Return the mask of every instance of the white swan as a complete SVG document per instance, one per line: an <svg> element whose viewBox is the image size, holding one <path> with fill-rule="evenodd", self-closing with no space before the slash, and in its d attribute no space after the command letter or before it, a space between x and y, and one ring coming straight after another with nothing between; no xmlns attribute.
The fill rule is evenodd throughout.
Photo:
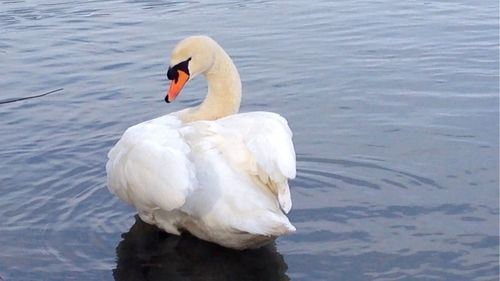
<svg viewBox="0 0 500 281"><path fill-rule="evenodd" d="M184 230L199 238L232 248L241 249L260 247L279 236L296 230L285 214L289 212L292 204L287 180L296 177L296 161L291 132L285 119L278 114L267 112L238 113L241 99L241 83L237 69L228 55L215 41L206 36L192 36L181 41L172 51L168 77L172 82L165 100L172 103L185 83L199 74L204 74L208 82L208 93L201 105L156 118L128 128L116 145L110 150L106 166L109 191L136 208L141 219L177 236Z"/></svg>

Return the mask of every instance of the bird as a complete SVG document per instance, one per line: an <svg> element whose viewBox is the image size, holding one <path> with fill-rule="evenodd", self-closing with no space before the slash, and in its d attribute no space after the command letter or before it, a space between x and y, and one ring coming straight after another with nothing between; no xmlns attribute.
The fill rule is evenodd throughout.
<svg viewBox="0 0 500 281"><path fill-rule="evenodd" d="M170 103L176 99L187 82L202 74L207 79L208 93L199 105L161 116L129 127L109 152L106 166L108 190L112 193L135 208L140 219L171 234L178 235L187 232L200 239L229 248L240 250L258 248L274 241L277 237L297 231L287 216L292 206L291 196L288 181L296 177L296 157L291 130L286 119L277 113L261 111L239 113L242 93L241 81L237 68L228 54L214 39L204 34L188 37L178 42L171 53L167 76L170 81L170 86L165 96L165 102Z"/></svg>

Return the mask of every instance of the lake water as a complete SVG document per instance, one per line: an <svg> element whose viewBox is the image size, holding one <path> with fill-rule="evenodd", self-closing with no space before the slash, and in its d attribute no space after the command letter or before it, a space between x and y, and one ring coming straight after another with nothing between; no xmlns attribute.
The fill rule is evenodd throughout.
<svg viewBox="0 0 500 281"><path fill-rule="evenodd" d="M0 280L467 280L499 280L499 37L498 0L386 1L353 0L327 1L145 1L30 1L0 0L0 99L30 96L63 87L62 91L40 98L0 105ZM290 183L294 205L290 218L299 231L259 250L238 252L223 249L187 236L174 238L134 219L135 211L106 191L105 166L107 152L128 126L198 103L204 97L206 84L201 77L190 83L173 105L163 103L169 53L177 41L191 34L207 34L215 38L233 58L243 79L243 111L263 110L281 113L290 121L298 158L298 177Z"/></svg>

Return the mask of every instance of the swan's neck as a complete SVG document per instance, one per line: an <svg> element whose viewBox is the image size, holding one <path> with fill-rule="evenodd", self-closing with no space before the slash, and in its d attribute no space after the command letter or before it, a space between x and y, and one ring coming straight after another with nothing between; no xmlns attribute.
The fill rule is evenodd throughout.
<svg viewBox="0 0 500 281"><path fill-rule="evenodd" d="M231 59L221 47L216 46L214 61L213 65L209 69L203 73L207 80L208 84L208 93L204 100L199 106L182 111L179 115L184 122L190 122L200 120L214 120L237 113L239 110L241 99L241 82L239 74L234 64Z"/></svg>

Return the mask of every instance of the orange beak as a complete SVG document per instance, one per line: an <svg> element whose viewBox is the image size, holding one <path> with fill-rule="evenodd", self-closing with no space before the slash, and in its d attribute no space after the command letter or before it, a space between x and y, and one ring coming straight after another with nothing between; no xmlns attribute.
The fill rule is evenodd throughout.
<svg viewBox="0 0 500 281"><path fill-rule="evenodd" d="M173 102L180 92L189 78L189 74L188 74L181 70L177 70L178 75L176 79L172 80L170 87L166 95L165 100L168 103Z"/></svg>

